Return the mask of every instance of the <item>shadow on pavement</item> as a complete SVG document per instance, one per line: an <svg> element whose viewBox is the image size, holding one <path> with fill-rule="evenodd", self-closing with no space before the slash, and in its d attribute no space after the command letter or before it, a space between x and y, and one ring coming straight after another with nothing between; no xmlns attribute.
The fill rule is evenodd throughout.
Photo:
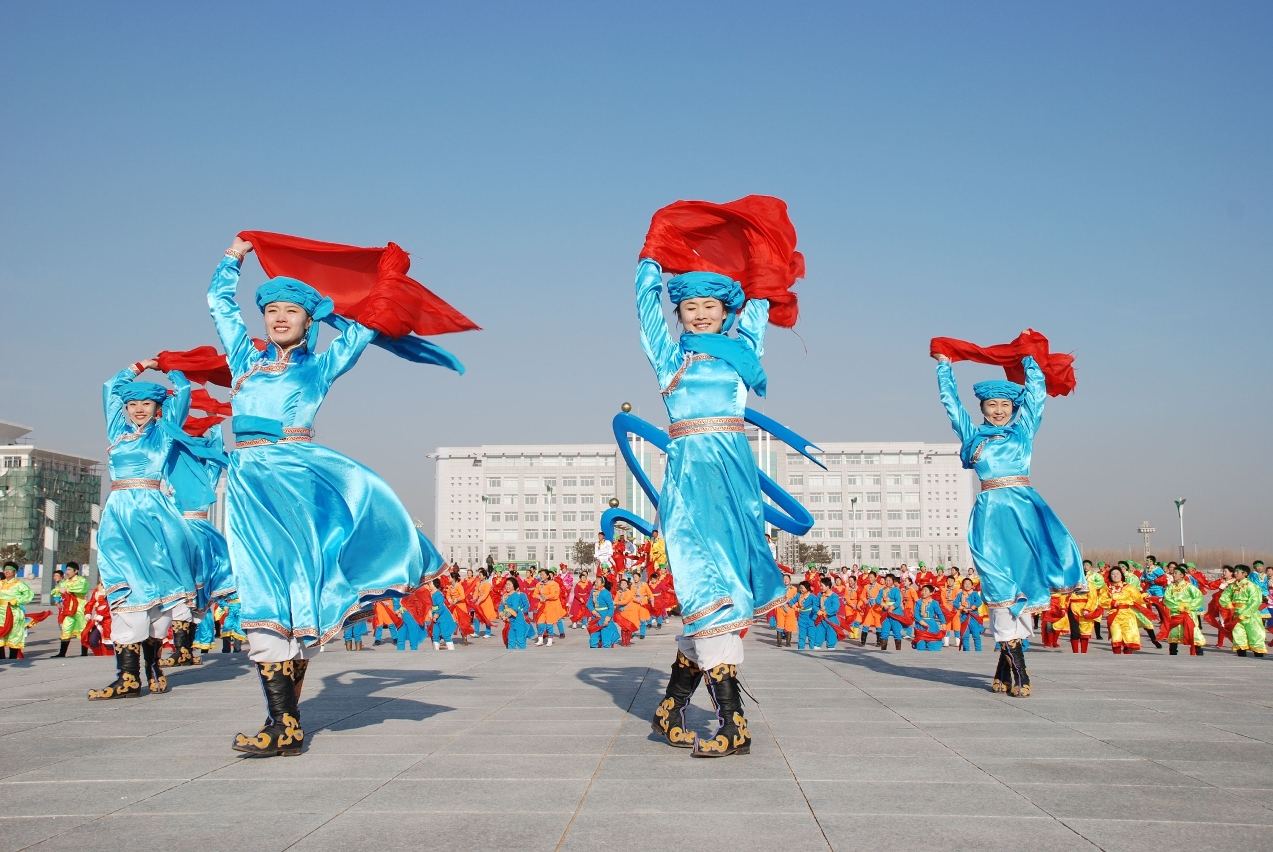
<svg viewBox="0 0 1273 852"><path fill-rule="evenodd" d="M364 672L335 672L321 678L322 691L310 698L303 697L302 710L307 719L338 717L333 721L316 725L313 730L346 731L373 726L390 720L421 721L455 709L449 706L431 704L408 696L376 695L380 691L388 688L419 684L442 680L469 680L473 679L431 670L376 669ZM360 709L349 711L351 705Z"/></svg>
<svg viewBox="0 0 1273 852"><path fill-rule="evenodd" d="M861 667L878 673L928 682L936 682L983 691L988 689L998 658L994 653L976 655L986 659L986 673L979 675L961 671L910 665L893 664L886 655L891 653L906 654L928 653L908 650L883 652L861 649L845 649L837 648L829 651L805 652L810 656Z"/></svg>

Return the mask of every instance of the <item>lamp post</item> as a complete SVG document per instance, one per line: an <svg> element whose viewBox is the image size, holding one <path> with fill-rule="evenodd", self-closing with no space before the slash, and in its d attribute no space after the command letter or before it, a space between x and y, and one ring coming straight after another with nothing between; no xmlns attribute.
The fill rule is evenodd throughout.
<svg viewBox="0 0 1273 852"><path fill-rule="evenodd" d="M856 511L855 509L858 498L853 496L850 500L851 511L850 512L853 525L852 541L853 551L852 557L860 568L861 561L857 553L856 536Z"/></svg>
<svg viewBox="0 0 1273 852"><path fill-rule="evenodd" d="M1144 550L1143 557L1148 557L1151 552L1150 537L1156 530L1148 521L1144 521L1137 531L1144 536Z"/></svg>
<svg viewBox="0 0 1273 852"><path fill-rule="evenodd" d="M1182 497L1174 501L1177 509L1180 529L1180 561L1183 563L1186 557L1185 548L1185 537L1183 521L1183 507L1187 499Z"/></svg>
<svg viewBox="0 0 1273 852"><path fill-rule="evenodd" d="M548 507L546 514L549 528L548 531L550 541L556 541L552 537L554 528L553 519L555 513L554 504L554 485L546 483L546 487ZM545 563L546 567L551 567L547 564L552 561L554 555L555 545L545 545L548 558Z"/></svg>

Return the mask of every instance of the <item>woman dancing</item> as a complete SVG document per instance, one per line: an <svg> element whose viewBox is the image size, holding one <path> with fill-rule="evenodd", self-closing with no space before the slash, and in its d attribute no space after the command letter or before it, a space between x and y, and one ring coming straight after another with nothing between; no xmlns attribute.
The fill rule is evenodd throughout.
<svg viewBox="0 0 1273 852"><path fill-rule="evenodd" d="M940 397L961 444L960 456L964 468L974 470L982 483L968 525L968 541L981 581L981 591L990 614L990 632L1002 651L991 689L1024 698L1032 693L1021 641L1032 635L1032 614L1050 608L1052 593L1069 593L1085 584L1079 548L1059 519L1031 486L1028 478L1035 434L1039 427L1046 395L1045 374L1032 355L1020 360L1025 374L1025 386L1009 381L978 382L974 387L985 422L975 427L961 403L949 356L935 352Z"/></svg>
<svg viewBox="0 0 1273 852"><path fill-rule="evenodd" d="M189 412L191 388L183 373L174 370L167 374L176 391L170 400L164 386L134 380L142 373L159 365L153 358L124 369L104 385L104 407L109 441L108 464L112 482L98 534L99 569L111 610L111 635L117 658L117 679L105 688L89 691L88 700L107 700L140 696L140 672L143 656L149 690L153 695L169 691L159 665L162 643L172 622L191 622L196 587L193 572L195 551L176 503L160 488L173 452L184 436L180 428Z"/></svg>
<svg viewBox="0 0 1273 852"><path fill-rule="evenodd" d="M333 313L333 302L302 281L284 277L270 278L256 290L256 303L264 316L269 343L263 352L254 347L235 299L243 258L253 244L237 237L215 272L208 294L209 307L233 377L232 398L236 444L229 461L227 487L227 541L242 606L242 622L267 703L267 723L255 736L237 735L232 749L254 756L300 755L304 737L298 705L308 661L326 641L342 634L347 619L380 598L403 594L438 575L445 566L439 553L414 527L410 515L388 485L369 469L336 452L312 442L314 418L333 382L353 366L378 332ZM325 351L317 353L318 319L334 323L341 332Z"/></svg>

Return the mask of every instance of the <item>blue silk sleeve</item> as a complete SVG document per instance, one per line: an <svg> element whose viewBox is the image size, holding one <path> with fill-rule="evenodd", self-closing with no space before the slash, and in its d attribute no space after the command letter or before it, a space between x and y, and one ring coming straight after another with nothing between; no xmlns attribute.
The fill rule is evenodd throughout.
<svg viewBox="0 0 1273 852"><path fill-rule="evenodd" d="M1046 381L1044 373L1032 356L1026 356L1022 361L1026 376L1025 393L1019 423L1025 427L1032 437L1040 425L1046 397Z"/></svg>
<svg viewBox="0 0 1273 852"><path fill-rule="evenodd" d="M754 299L746 301L739 323L738 331L739 337L747 342L755 353L757 358L763 358L765 333L768 325L769 303L767 299Z"/></svg>
<svg viewBox="0 0 1273 852"><path fill-rule="evenodd" d="M636 275L636 296L638 315L641 327L641 344L655 372L661 389L665 389L679 368L684 357L679 347L672 338L662 311L660 300L662 289L662 270L658 263L649 259L642 259L639 264Z"/></svg>
<svg viewBox="0 0 1273 852"><path fill-rule="evenodd" d="M166 400L163 409L163 420L180 430L190 412L191 396L191 384L181 371L174 370L167 373L169 380L174 385L175 393Z"/></svg>
<svg viewBox="0 0 1273 852"><path fill-rule="evenodd" d="M338 336L322 354L318 356L324 381L328 387L338 378L354 366L365 349L376 337L378 332L355 321L347 321Z"/></svg>
<svg viewBox="0 0 1273 852"><path fill-rule="evenodd" d="M118 438L128 430L123 401L119 395L119 388L135 379L137 375L136 371L130 366L121 371L105 383L103 391L103 407L107 428L108 441L113 444Z"/></svg>
<svg viewBox="0 0 1273 852"><path fill-rule="evenodd" d="M259 355L252 343L235 297L240 276L240 261L227 255L220 262L215 272L207 294L208 303L215 328L227 355L227 361L233 375L237 377L247 372L251 364Z"/></svg>
<svg viewBox="0 0 1273 852"><path fill-rule="evenodd" d="M962 442L967 440L975 430L970 418L959 397L952 366L949 362L939 361L936 368L941 401L946 410L954 430Z"/></svg>

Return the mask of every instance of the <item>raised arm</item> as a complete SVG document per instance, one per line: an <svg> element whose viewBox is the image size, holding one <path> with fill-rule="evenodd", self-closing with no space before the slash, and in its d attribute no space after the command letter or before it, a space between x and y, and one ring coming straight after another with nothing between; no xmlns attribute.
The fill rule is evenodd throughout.
<svg viewBox="0 0 1273 852"><path fill-rule="evenodd" d="M365 349L376 337L378 332L357 322L333 314L326 320L340 331L339 335L324 352L318 355L321 375L328 386L354 366Z"/></svg>
<svg viewBox="0 0 1273 852"><path fill-rule="evenodd" d="M119 393L120 388L134 380L141 373L136 364L122 370L104 384L103 395L103 407L107 428L108 441L113 443L129 429L124 410L124 405Z"/></svg>
<svg viewBox="0 0 1273 852"><path fill-rule="evenodd" d="M953 428L962 441L967 440L974 432L975 428L959 397L956 380L953 374L953 368L948 360L939 360L936 369L940 396L942 403L945 407Z"/></svg>
<svg viewBox="0 0 1273 852"><path fill-rule="evenodd" d="M167 399L163 406L163 420L180 430L190 412L191 394L191 384L181 371L175 370L167 372L168 379L174 386L174 394Z"/></svg>
<svg viewBox="0 0 1273 852"><path fill-rule="evenodd" d="M223 257L214 274L207 294L208 304L215 327L227 356L228 364L233 375L237 377L247 372L251 363L258 355L252 343L235 297L240 276L241 260L228 254Z"/></svg>
<svg viewBox="0 0 1273 852"><path fill-rule="evenodd" d="M680 366L684 356L671 336L661 309L660 296L662 289L662 270L658 263L650 259L642 259L638 266L636 276L636 296L638 315L641 327L641 344L655 372L661 389L666 388Z"/></svg>
<svg viewBox="0 0 1273 852"><path fill-rule="evenodd" d="M765 332L768 324L769 308L769 302L765 299L754 299L746 301L738 327L739 337L747 342L755 352L757 358L763 357Z"/></svg>
<svg viewBox="0 0 1273 852"><path fill-rule="evenodd" d="M1033 435L1039 427L1046 398L1046 380L1042 370L1032 356L1027 356L1022 359L1026 379L1024 399L1021 408L1019 422Z"/></svg>

